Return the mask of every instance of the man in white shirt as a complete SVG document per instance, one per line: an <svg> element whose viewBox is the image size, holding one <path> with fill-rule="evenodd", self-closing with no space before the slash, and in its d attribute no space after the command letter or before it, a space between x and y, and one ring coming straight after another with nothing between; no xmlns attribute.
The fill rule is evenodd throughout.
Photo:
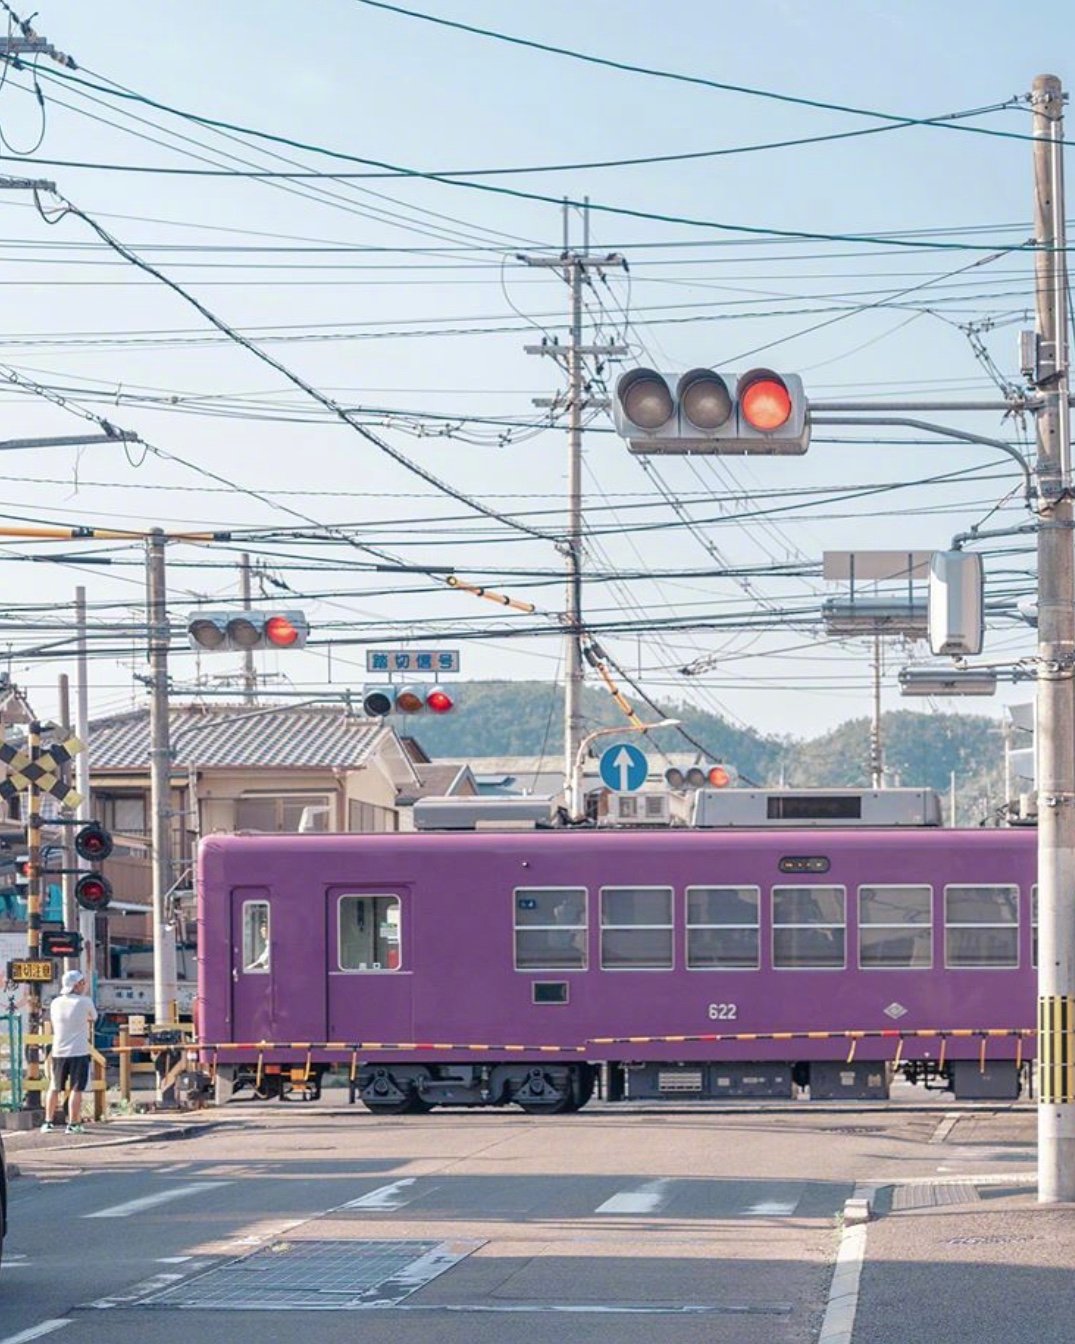
<svg viewBox="0 0 1075 1344"><path fill-rule="evenodd" d="M61 993L54 998L50 1006L53 1040L50 1063L51 1069L50 1085L45 1098L45 1119L41 1127L44 1132L52 1131L58 1100L69 1083L71 1088L66 1133L84 1133L80 1120L83 1092L88 1084L90 1059L90 1029L97 1016L92 999L85 994L86 982L82 970L73 969L63 973Z"/></svg>

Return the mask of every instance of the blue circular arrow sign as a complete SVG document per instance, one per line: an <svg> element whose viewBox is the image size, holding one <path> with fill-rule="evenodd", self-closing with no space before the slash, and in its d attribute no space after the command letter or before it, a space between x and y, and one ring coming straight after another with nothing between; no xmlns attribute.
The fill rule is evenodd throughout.
<svg viewBox="0 0 1075 1344"><path fill-rule="evenodd" d="M602 753L599 763L599 771L602 782L609 788L617 792L635 791L641 788L648 776L648 761L646 755L637 747L629 743L618 743L608 748Z"/></svg>

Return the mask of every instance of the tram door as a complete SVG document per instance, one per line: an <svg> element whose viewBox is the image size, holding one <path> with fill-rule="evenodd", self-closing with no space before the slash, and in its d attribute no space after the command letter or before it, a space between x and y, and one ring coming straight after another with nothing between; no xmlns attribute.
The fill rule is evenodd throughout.
<svg viewBox="0 0 1075 1344"><path fill-rule="evenodd" d="M406 887L389 884L368 887L357 884L329 889L326 912L329 974L328 1033L330 1040L361 1041L409 1041L412 1037L411 988L411 959L413 943L410 894Z"/></svg>
<svg viewBox="0 0 1075 1344"><path fill-rule="evenodd" d="M262 887L237 887L232 889L231 924L232 1033L235 1040L281 1043L323 1041L325 1033L325 1002L323 981L324 947L316 920L296 921L292 913L290 920L281 897Z"/></svg>

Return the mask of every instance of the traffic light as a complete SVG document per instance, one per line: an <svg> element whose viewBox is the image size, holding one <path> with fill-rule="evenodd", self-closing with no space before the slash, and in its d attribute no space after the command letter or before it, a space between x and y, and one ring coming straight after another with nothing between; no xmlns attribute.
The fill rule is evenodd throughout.
<svg viewBox="0 0 1075 1344"><path fill-rule="evenodd" d="M41 955L46 956L77 957L81 955L83 947L82 935L78 931L60 930L41 930Z"/></svg>
<svg viewBox="0 0 1075 1344"><path fill-rule="evenodd" d="M188 616L186 628L191 647L208 652L226 652L268 649L304 648L309 632L309 626L304 613L297 611L256 611L240 609L227 611L196 611Z"/></svg>
<svg viewBox="0 0 1075 1344"><path fill-rule="evenodd" d="M368 687L364 690L363 709L367 717L374 718L384 717L394 712L408 715L426 712L441 715L452 712L455 707L454 695L441 684L429 685L388 685Z"/></svg>
<svg viewBox="0 0 1075 1344"><path fill-rule="evenodd" d="M110 857L114 847L112 836L105 830L99 822L94 821L89 823L76 833L74 841L75 850L79 857L92 862L99 862Z"/></svg>
<svg viewBox="0 0 1075 1344"><path fill-rule="evenodd" d="M75 900L81 908L91 911L102 911L109 905L112 897L112 886L108 879L98 873L88 872L79 877L75 889Z"/></svg>
<svg viewBox="0 0 1075 1344"><path fill-rule="evenodd" d="M678 377L641 367L625 371L617 381L613 401L613 416L617 432L627 440L630 451L637 454L801 454L807 451L810 434L808 406L800 376L759 368L740 374L720 373L708 368L694 368Z"/></svg>
<svg viewBox="0 0 1075 1344"><path fill-rule="evenodd" d="M733 766L717 763L711 765L690 767L686 771L673 766L665 771L664 778L669 787L676 790L707 788L725 788L736 783L737 773Z"/></svg>

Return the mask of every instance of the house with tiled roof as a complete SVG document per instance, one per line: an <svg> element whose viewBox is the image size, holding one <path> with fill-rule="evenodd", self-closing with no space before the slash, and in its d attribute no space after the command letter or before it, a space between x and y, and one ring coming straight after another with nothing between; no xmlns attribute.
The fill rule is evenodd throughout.
<svg viewBox="0 0 1075 1344"><path fill-rule="evenodd" d="M418 769L393 728L385 722L357 717L345 708L192 704L172 707L170 714L172 850L175 860L174 886L179 892L190 888L198 838L216 832L380 831L400 829L400 799L423 789ZM150 891L149 840L151 829L148 710L138 710L90 721L89 748L94 816L114 835L118 848L107 864L117 903L148 904Z"/></svg>

